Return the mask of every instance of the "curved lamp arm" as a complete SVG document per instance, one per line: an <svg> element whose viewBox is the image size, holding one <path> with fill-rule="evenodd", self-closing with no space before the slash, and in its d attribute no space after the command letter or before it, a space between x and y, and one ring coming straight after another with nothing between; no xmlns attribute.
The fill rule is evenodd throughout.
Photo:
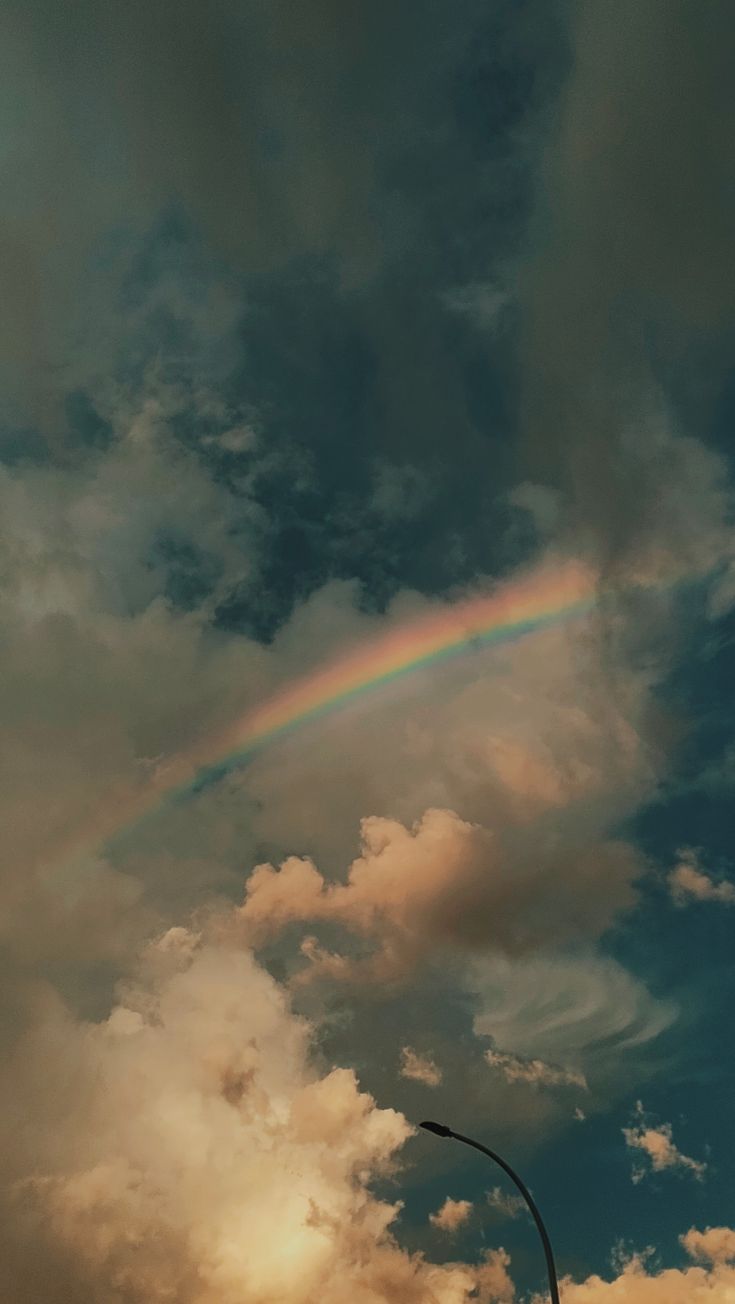
<svg viewBox="0 0 735 1304"><path fill-rule="evenodd" d="M547 1266L551 1304L560 1304L559 1290L552 1248L549 1237L539 1211L527 1187L506 1161L493 1151L479 1142L455 1132L445 1125L429 1121L425 1121L420 1124L421 1128L443 1138L455 1139L483 1153L503 1169L517 1187L525 1201L534 1220L542 1242Z"/></svg>

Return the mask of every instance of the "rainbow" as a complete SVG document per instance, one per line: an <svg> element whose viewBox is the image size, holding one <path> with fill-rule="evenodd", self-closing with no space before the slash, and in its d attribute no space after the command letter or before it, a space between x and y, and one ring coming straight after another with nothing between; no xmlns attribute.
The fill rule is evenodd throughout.
<svg viewBox="0 0 735 1304"><path fill-rule="evenodd" d="M257 754L298 729L420 669L434 666L473 650L510 641L589 612L595 600L595 577L588 568L569 560L526 575L486 593L453 604L435 607L421 616L339 656L296 681L292 681L216 735L212 735L158 769L144 790L113 803L86 831L85 843L98 843L135 825L165 804L184 801L252 759Z"/></svg>

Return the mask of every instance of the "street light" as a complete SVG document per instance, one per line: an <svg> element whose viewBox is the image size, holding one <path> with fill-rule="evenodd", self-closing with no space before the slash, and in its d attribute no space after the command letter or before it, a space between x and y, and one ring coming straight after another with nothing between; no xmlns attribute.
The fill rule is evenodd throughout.
<svg viewBox="0 0 735 1304"><path fill-rule="evenodd" d="M549 1284L551 1304L561 1304L552 1247L545 1227L538 1209L526 1186L506 1161L497 1154L477 1141L455 1132L446 1125L430 1121L424 1121L419 1126L425 1130L443 1138L455 1139L483 1153L501 1167L513 1181L523 1197L536 1224L543 1246L546 1262Z"/></svg>

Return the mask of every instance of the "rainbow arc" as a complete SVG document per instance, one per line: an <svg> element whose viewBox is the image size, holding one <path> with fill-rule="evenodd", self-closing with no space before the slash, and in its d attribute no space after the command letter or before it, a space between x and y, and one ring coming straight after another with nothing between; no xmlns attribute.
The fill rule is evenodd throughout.
<svg viewBox="0 0 735 1304"><path fill-rule="evenodd" d="M67 851L78 851L95 846L134 826L170 802L180 803L298 729L416 671L486 647L516 640L549 626L589 613L595 601L595 577L588 568L571 560L524 575L487 593L434 609L337 657L301 678L285 683L268 699L245 713L225 730L205 738L160 768L142 791L128 795L99 812L82 836L72 839Z"/></svg>

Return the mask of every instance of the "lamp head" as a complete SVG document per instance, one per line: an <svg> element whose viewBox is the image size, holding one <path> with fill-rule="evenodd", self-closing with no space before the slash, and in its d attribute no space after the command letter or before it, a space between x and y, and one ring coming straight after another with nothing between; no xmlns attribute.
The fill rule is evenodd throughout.
<svg viewBox="0 0 735 1304"><path fill-rule="evenodd" d="M431 1121L422 1121L419 1126L423 1129L443 1138L449 1138L453 1135L450 1128L443 1124Z"/></svg>

